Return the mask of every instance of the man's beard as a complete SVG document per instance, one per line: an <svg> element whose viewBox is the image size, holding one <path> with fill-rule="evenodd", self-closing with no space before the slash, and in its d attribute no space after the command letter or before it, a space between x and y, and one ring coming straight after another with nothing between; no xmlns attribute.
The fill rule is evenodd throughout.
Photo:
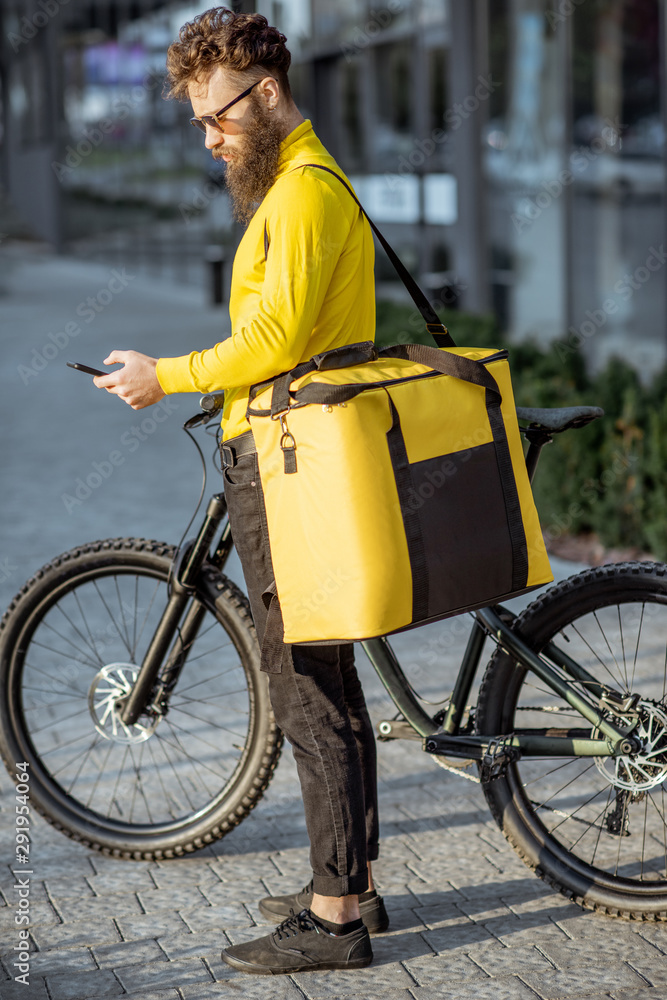
<svg viewBox="0 0 667 1000"><path fill-rule="evenodd" d="M251 98L251 118L244 131L242 144L233 151L231 160L227 163L225 178L226 186L231 198L234 218L244 225L248 223L275 180L278 169L281 142L284 137L284 127L252 93Z"/></svg>

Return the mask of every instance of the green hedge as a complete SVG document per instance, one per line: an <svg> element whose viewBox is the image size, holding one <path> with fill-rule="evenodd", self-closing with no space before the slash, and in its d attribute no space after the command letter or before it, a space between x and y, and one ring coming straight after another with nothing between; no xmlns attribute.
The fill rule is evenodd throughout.
<svg viewBox="0 0 667 1000"><path fill-rule="evenodd" d="M606 416L584 428L555 436L554 443L543 450L533 489L544 529L551 538L594 531L606 547L636 547L650 552L660 559L667 559L667 369L658 372L649 386L641 384L633 367L614 357L602 372L591 376L579 351L554 344L548 349L529 342L511 344L500 332L494 318L444 310L439 313L459 346L508 347L517 405L550 407L582 404L602 406ZM399 342L432 342L417 311L410 306L381 301L377 305L377 340L379 347Z"/></svg>

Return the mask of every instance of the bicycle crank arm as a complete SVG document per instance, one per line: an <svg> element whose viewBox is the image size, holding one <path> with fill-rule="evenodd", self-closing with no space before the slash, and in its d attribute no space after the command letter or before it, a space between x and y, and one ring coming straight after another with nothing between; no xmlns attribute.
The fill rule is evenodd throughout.
<svg viewBox="0 0 667 1000"><path fill-rule="evenodd" d="M424 751L433 754L482 760L487 756L510 751L513 760L520 756L583 757L613 756L615 752L613 747L605 740L587 738L585 730L563 731L563 735L547 735L545 731L539 731L509 734L505 736L493 737L482 735L451 736L443 733L436 733L424 739Z"/></svg>

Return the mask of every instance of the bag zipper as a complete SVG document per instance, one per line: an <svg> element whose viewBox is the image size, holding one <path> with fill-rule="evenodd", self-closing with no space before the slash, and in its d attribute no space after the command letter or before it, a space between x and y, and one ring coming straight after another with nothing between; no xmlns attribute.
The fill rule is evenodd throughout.
<svg viewBox="0 0 667 1000"><path fill-rule="evenodd" d="M370 390L377 387L385 387L437 376L441 375L444 373L433 370L432 371L406 377L366 383L366 389ZM508 358L508 352L505 348L484 359L479 359L479 363L486 365L487 364L499 360L504 360ZM336 385L343 386L354 386L362 383L336 383ZM290 394L297 394L299 390L290 390ZM327 384L314 382L310 384ZM311 405L307 403L302 405Z"/></svg>

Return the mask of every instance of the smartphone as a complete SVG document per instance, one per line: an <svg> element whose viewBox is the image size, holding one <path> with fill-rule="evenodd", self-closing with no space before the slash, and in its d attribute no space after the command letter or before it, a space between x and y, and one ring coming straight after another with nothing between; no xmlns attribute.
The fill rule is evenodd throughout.
<svg viewBox="0 0 667 1000"><path fill-rule="evenodd" d="M79 370L88 374L92 376L100 376L111 373L109 371L105 372L99 370L80 363L67 362L66 364L70 367Z"/></svg>

